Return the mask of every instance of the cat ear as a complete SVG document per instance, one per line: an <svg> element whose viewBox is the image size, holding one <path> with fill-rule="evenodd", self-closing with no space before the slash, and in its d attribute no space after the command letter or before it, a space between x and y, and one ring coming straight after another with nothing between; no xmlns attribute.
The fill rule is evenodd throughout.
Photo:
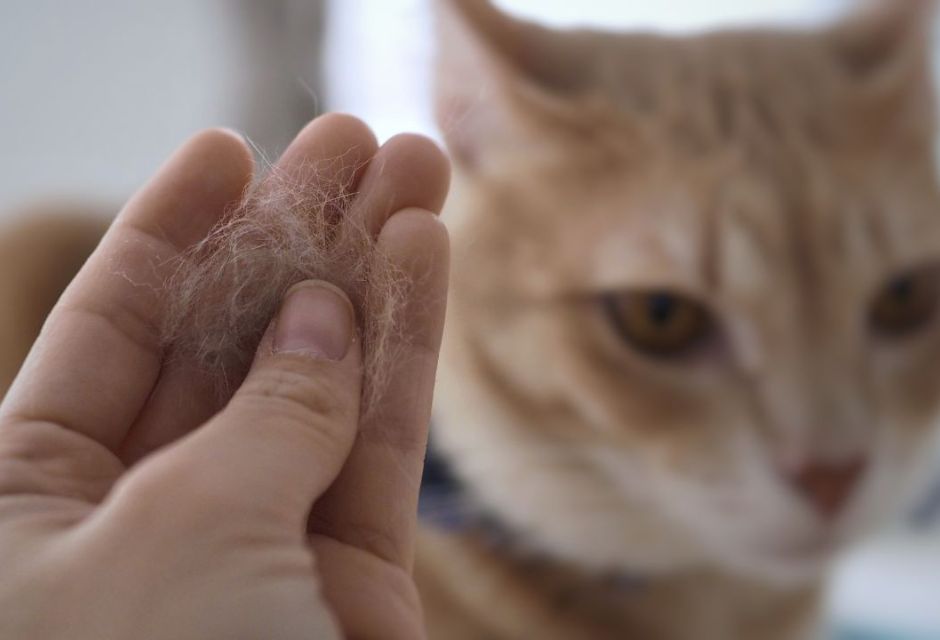
<svg viewBox="0 0 940 640"><path fill-rule="evenodd" d="M537 109L546 112L559 105L563 97L577 91L585 82L583 47L566 33L550 30L509 16L496 8L487 0L437 0L437 52L435 86L436 117L455 162L470 168L479 165L479 155L491 146L513 144L527 124L525 114Z"/></svg>
<svg viewBox="0 0 940 640"><path fill-rule="evenodd" d="M870 0L862 9L832 30L830 40L837 62L843 69L852 89L857 111L871 122L879 122L899 135L908 134L917 140L931 138L935 123L934 95L931 64L931 39L936 6L935 0Z"/></svg>
<svg viewBox="0 0 940 640"><path fill-rule="evenodd" d="M926 71L929 65L929 45L936 5L935 0L869 0L862 8L832 30L831 41L836 57L846 70L861 81L888 83L893 79L898 82L910 80L912 76Z"/></svg>

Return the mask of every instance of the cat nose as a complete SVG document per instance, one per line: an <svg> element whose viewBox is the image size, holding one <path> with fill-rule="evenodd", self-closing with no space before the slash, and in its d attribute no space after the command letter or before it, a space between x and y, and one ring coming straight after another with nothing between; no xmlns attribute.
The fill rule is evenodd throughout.
<svg viewBox="0 0 940 640"><path fill-rule="evenodd" d="M866 459L856 458L848 461L839 463L815 461L804 464L789 474L794 486L823 518L832 519L840 512L847 502L866 466Z"/></svg>

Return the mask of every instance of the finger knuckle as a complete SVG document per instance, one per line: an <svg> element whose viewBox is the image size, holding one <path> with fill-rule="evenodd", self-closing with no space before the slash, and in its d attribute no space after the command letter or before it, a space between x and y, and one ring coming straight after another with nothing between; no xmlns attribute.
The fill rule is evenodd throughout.
<svg viewBox="0 0 940 640"><path fill-rule="evenodd" d="M113 453L101 445L51 420L31 419L4 421L0 429L0 496L22 492L49 494L66 494L96 502L108 491L115 478L120 476L123 466Z"/></svg>
<svg viewBox="0 0 940 640"><path fill-rule="evenodd" d="M263 415L276 415L280 418L306 423L318 420L336 421L349 419L358 407L358 394L353 393L334 377L318 375L296 365L284 365L259 370L246 381L238 395L238 406L243 408L252 407Z"/></svg>
<svg viewBox="0 0 940 640"><path fill-rule="evenodd" d="M30 466L19 460L13 459L0 459L0 496L7 496L28 493L35 490L36 484L35 474Z"/></svg>

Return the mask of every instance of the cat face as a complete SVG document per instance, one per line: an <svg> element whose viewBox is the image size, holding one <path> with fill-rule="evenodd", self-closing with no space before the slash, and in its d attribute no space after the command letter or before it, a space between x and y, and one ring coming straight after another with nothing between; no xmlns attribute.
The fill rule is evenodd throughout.
<svg viewBox="0 0 940 640"><path fill-rule="evenodd" d="M437 439L477 497L539 547L590 568L658 571L707 564L773 580L793 581L813 575L837 549L902 506L905 488L930 435L940 396L940 200L933 161L933 111L927 66L924 3L906 2L814 34L766 32L714 34L687 38L550 31L509 19L478 0L453 1L444 16L438 103L441 123L457 166L457 183L447 212L454 236L454 275L439 395Z"/></svg>

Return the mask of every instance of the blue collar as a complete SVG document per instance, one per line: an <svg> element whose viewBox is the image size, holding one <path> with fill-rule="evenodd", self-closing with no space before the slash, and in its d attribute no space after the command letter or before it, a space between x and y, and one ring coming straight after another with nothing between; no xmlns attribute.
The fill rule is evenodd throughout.
<svg viewBox="0 0 940 640"><path fill-rule="evenodd" d="M517 547L518 537L509 527L498 518L484 509L461 483L447 458L433 446L431 441L427 449L419 498L418 515L421 522L431 527L451 533L473 534L490 547L508 550Z"/></svg>
<svg viewBox="0 0 940 640"><path fill-rule="evenodd" d="M471 505L469 497L446 458L429 442L426 455L419 497L418 514L421 521L435 527L450 531L461 531L473 528L480 517L477 509Z"/></svg>
<svg viewBox="0 0 940 640"><path fill-rule="evenodd" d="M476 503L460 482L446 457L429 444L426 455L419 498L418 515L421 522L434 528L452 533L473 534L488 547L499 553L516 559L536 557L553 564L560 562L545 555L529 550L517 534L495 516L488 513ZM621 592L635 592L649 585L646 577L623 571L614 571L599 579Z"/></svg>

